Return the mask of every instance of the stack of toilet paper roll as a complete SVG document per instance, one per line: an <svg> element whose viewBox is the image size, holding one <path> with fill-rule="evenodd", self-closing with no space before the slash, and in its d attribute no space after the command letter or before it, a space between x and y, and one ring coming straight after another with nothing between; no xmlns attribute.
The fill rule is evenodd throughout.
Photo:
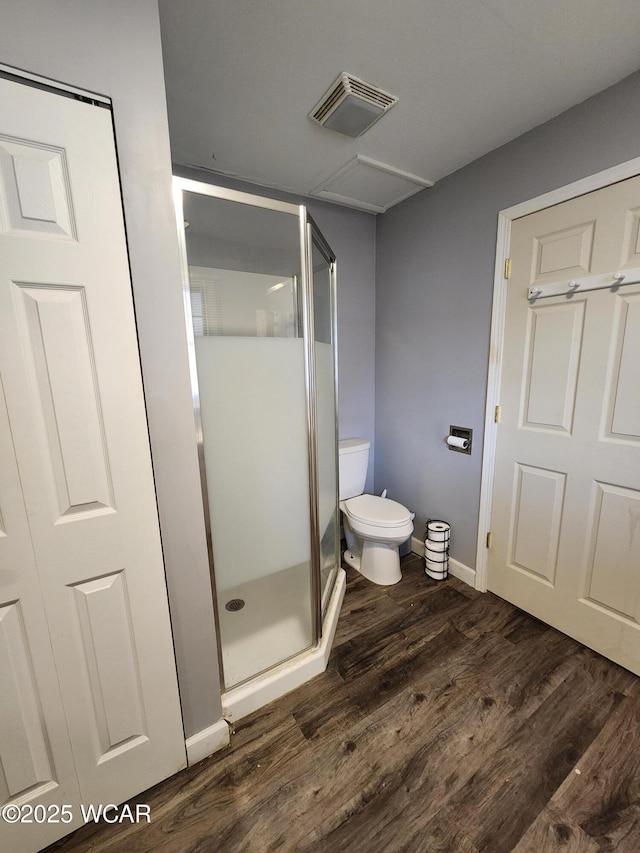
<svg viewBox="0 0 640 853"><path fill-rule="evenodd" d="M450 534L450 526L447 522L439 520L428 520L426 525L425 540L425 571L428 576L436 580L443 580L447 578L448 574Z"/></svg>

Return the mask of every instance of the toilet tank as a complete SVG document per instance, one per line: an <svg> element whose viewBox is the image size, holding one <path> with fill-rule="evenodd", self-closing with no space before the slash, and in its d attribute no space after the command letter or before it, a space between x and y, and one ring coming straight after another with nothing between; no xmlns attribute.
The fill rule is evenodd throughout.
<svg viewBox="0 0 640 853"><path fill-rule="evenodd" d="M339 443L339 499L344 500L356 496L361 495L364 491L367 474L370 445L370 440L355 438L342 440Z"/></svg>

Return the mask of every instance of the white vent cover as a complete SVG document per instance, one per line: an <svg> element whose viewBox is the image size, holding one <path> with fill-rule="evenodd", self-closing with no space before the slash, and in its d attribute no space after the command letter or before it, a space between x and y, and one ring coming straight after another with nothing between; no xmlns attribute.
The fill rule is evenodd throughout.
<svg viewBox="0 0 640 853"><path fill-rule="evenodd" d="M357 155L309 192L313 196L328 199L337 203L376 213L380 213L426 187L433 186L433 181L362 155Z"/></svg>
<svg viewBox="0 0 640 853"><path fill-rule="evenodd" d="M359 137L386 112L397 103L398 98L344 72L338 77L319 102L309 114L309 118L325 127L352 137Z"/></svg>

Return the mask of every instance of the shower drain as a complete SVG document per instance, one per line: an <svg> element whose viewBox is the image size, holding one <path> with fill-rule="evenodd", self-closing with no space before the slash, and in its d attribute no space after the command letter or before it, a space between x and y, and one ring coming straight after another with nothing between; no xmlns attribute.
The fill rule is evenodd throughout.
<svg viewBox="0 0 640 853"><path fill-rule="evenodd" d="M225 606L227 610L232 612L236 612L242 609L245 605L245 601L242 599L236 598L238 599L233 599L227 602Z"/></svg>

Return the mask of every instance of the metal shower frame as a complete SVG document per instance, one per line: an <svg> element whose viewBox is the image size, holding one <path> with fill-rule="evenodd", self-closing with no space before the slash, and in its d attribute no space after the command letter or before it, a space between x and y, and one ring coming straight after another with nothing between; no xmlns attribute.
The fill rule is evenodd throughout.
<svg viewBox="0 0 640 853"><path fill-rule="evenodd" d="M293 658L311 648L317 647L322 637L323 617L336 581L339 567L339 522L337 418L338 405L336 257L304 205L296 205L190 179L173 176L173 189L177 231L181 258L182 288L192 397L211 587L216 616L215 625L218 661L222 692L227 691L224 681L224 669L218 611L219 602L217 593L204 450L204 444L190 295L190 287L183 207L183 192L189 192L296 216L299 223L299 241L301 266L302 326L309 477L309 498L311 553L310 565L311 587L312 646L298 651ZM315 348L313 300L313 277L312 254L314 244L329 264L334 391L335 435L335 479L336 487L334 552L336 556L336 564L324 595L324 608L321 586L319 505L318 498L316 378L314 358ZM284 663L280 661L273 666L253 675L248 681Z"/></svg>

